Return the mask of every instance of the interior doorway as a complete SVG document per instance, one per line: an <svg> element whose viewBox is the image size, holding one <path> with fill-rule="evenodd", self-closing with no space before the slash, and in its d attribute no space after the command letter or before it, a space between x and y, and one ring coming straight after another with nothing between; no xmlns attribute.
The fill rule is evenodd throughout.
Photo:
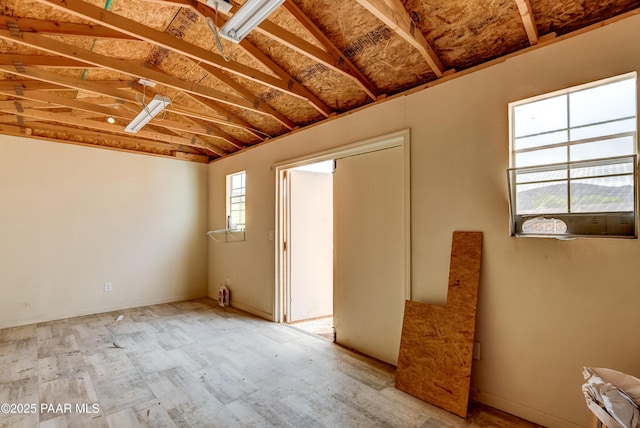
<svg viewBox="0 0 640 428"><path fill-rule="evenodd" d="M284 223L283 250L286 267L284 282L284 321L306 331L333 340L333 182L334 160L326 160L283 170L284 191Z"/></svg>
<svg viewBox="0 0 640 428"><path fill-rule="evenodd" d="M296 288L288 287L295 279L296 266L306 266L297 261L295 235L306 236L292 229L290 219L296 216L295 209L288 206L289 201L296 201L297 168L322 161L333 161L332 190L330 199L323 206L328 209L333 204L332 232L322 234L328 237L333 234L332 248L333 258L331 281L333 285L332 323L335 342L392 364L396 364L400 338L404 301L411 298L410 187L410 133L407 129L353 144L276 164L276 216L274 322L288 322L305 319L296 315ZM319 224L318 220L306 227L308 232ZM313 199L313 191L307 189L303 194ZM311 206L311 201L303 202L304 208ZM314 243L308 237L302 244Z"/></svg>

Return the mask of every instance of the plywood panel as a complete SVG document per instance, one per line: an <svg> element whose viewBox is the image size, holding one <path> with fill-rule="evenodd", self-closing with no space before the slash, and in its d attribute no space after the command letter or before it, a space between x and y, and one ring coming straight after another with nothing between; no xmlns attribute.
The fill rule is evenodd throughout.
<svg viewBox="0 0 640 428"><path fill-rule="evenodd" d="M466 417L468 401L475 323L478 284L479 280L482 244L482 232L454 232L452 244L447 305L442 306L406 301L396 382L396 388L429 402L462 417Z"/></svg>

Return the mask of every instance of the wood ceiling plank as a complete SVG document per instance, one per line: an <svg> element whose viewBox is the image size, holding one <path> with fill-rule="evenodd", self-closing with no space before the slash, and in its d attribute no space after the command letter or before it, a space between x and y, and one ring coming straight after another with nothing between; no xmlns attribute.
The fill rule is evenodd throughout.
<svg viewBox="0 0 640 428"><path fill-rule="evenodd" d="M533 15L533 11L529 0L515 0L525 28L526 33L529 39L530 44L533 45L537 44L539 40L539 36L536 23Z"/></svg>
<svg viewBox="0 0 640 428"><path fill-rule="evenodd" d="M38 1L52 6L71 14L132 36L180 54L225 70L256 82L310 101L318 108L324 110L330 109L325 105L318 105L308 98L309 91L299 83L292 79L287 81L280 78L276 78L234 61L225 61L220 55L186 42L170 34L158 31L134 21L79 0L66 0L62 2L58 0L38 0Z"/></svg>
<svg viewBox="0 0 640 428"><path fill-rule="evenodd" d="M10 31L0 30L0 38L60 55L70 58L76 58L87 63L140 78L144 78L183 91L195 94L221 102L262 114L268 114L264 109L266 102L250 102L244 98L232 96L218 90L182 80L178 78L146 67L141 63L136 63L105 56L32 33L22 33L18 36L13 36Z"/></svg>
<svg viewBox="0 0 640 428"><path fill-rule="evenodd" d="M410 17L400 0L356 0L360 4L396 33L419 51L429 66L434 72L438 78L442 77L445 71L443 65L434 50Z"/></svg>

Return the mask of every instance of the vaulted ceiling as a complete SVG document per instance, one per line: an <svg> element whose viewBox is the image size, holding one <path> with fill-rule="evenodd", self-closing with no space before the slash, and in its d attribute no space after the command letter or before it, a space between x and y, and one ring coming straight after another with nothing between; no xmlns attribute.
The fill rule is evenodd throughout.
<svg viewBox="0 0 640 428"><path fill-rule="evenodd" d="M221 52L206 20L208 16L219 28L242 4L233 0L230 16L214 9L203 0L1 0L0 19L0 133L204 162L213 161L298 129L375 102L383 102L391 96L451 78L501 57L551 43L560 36L591 29L607 22L640 12L639 0L288 0L238 45L222 39ZM170 106L134 135L123 129L156 94L171 98ZM155 83L154 87L140 84L140 78Z"/></svg>

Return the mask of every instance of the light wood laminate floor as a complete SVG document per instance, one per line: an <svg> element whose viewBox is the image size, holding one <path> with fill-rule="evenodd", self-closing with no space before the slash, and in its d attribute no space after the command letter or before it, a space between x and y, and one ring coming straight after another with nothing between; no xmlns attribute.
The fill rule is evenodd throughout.
<svg viewBox="0 0 640 428"><path fill-rule="evenodd" d="M345 349L325 339L307 334L288 326L271 323L230 308L220 308L209 298L144 307L0 330L0 404L6 403L0 414L0 427L118 427L347 427L504 427L536 427L529 423L473 403L466 421L394 389L394 368Z"/></svg>

